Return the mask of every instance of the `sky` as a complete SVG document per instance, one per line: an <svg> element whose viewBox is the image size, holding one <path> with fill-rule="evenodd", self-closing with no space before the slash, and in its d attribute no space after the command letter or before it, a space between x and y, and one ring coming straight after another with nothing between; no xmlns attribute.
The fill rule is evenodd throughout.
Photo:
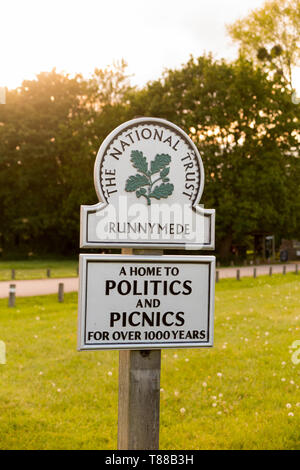
<svg viewBox="0 0 300 470"><path fill-rule="evenodd" d="M127 72L132 76L131 83L142 87L147 81L159 78L165 68L178 68L189 59L190 55L199 56L205 52L211 51L216 58L233 59L237 54L237 46L233 44L226 32L226 25L248 14L251 10L263 5L263 0L60 0L0 0L0 86L14 88L22 83L23 79L32 79L41 71L50 71L55 67L58 72L81 73L88 78L95 68L103 68L123 59L128 63Z"/></svg>

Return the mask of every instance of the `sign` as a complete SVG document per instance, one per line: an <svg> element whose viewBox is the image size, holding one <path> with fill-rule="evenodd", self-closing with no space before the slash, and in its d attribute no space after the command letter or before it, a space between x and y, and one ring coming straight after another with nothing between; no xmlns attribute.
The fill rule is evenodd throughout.
<svg viewBox="0 0 300 470"><path fill-rule="evenodd" d="M84 248L118 247L189 249L214 249L215 213L214 209L204 209L200 202L204 186L204 171L202 161L196 146L188 135L177 126L163 119L145 117L132 120L123 124L114 130L103 142L96 157L94 172L94 184L100 202L92 206L81 206L81 236L80 245Z"/></svg>
<svg viewBox="0 0 300 470"><path fill-rule="evenodd" d="M204 347L213 346L213 333L215 256L140 256L80 254L79 319L78 350L107 349L148 349Z"/></svg>

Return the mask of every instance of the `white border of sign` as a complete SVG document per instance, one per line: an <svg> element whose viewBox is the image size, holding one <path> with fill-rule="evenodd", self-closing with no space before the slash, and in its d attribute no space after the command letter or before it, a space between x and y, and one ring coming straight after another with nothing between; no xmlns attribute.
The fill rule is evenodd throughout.
<svg viewBox="0 0 300 470"><path fill-rule="evenodd" d="M149 117L139 117L126 122L120 125L109 134L102 143L97 154L94 166L94 183L99 202L93 205L81 205L80 218L80 248L120 248L124 247L139 248L186 250L215 250L215 209L207 209L201 206L200 202L204 187L204 183L205 177L203 163L199 152L196 146L190 137L178 126L164 119ZM193 149L199 165L200 175L200 182L197 195L192 206L195 212L206 220L205 224L208 228L208 241L203 243L193 242L172 242L164 241L158 242L152 241L106 240L90 239L89 234L89 216L102 210L108 205L98 177L102 160L108 145L119 134L129 126L137 125L144 123L160 124L168 126L189 141L189 143Z"/></svg>
<svg viewBox="0 0 300 470"><path fill-rule="evenodd" d="M213 347L214 321L214 304L215 282L215 256L177 256L165 255L161 256L155 255L109 255L87 254L80 254L79 259L79 276L80 282L79 286L78 307L78 351L89 350L119 350L123 349L128 350L181 348ZM102 263L119 262L130 262L134 263L141 262L164 263L200 263L209 264L210 268L209 273L209 303L208 307L209 313L208 326L209 336L207 341L167 343L160 342L152 343L154 342L133 344L127 343L117 345L112 344L97 346L85 343L84 337L86 317L86 301L88 296L87 287L87 265L89 261Z"/></svg>

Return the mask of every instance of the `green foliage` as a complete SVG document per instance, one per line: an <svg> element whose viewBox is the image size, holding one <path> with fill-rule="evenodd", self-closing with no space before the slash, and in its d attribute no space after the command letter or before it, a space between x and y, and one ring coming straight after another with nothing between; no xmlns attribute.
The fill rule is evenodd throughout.
<svg viewBox="0 0 300 470"><path fill-rule="evenodd" d="M80 75L73 78L53 71L39 74L35 80L23 82L22 86L7 93L7 104L0 107L0 252L7 253L37 254L58 253L66 254L78 252L80 204L85 203L93 204L97 201L92 181L94 160L100 144L110 131L124 120L124 109L119 103L127 87L121 80L122 71L118 68L115 81L112 70L97 71L92 79L86 80Z"/></svg>
<svg viewBox="0 0 300 470"><path fill-rule="evenodd" d="M135 191L139 188L141 187L149 184L149 180L146 175L135 174L137 175L130 176L127 181L126 184L126 191L130 192Z"/></svg>
<svg viewBox="0 0 300 470"><path fill-rule="evenodd" d="M300 184L299 127L300 107L293 104L290 91L284 87L280 77L271 77L262 69L254 67L252 63L242 58L231 64L221 61L215 61L210 56L192 59L180 69L167 71L163 79L149 84L144 90L131 94L131 107L136 115L144 114L168 119L181 127L191 136L201 153L205 171L205 182L204 191L201 201L207 207L216 208L216 232L217 250L223 258L229 255L231 246L235 245L239 250L245 250L249 239L249 235L268 233L276 234L279 245L281 236L299 238L300 224Z"/></svg>
<svg viewBox="0 0 300 470"><path fill-rule="evenodd" d="M155 187L153 191L150 193L150 197L153 197L157 199L166 198L170 195L172 194L174 187L172 184L166 183L168 184L162 183L160 185Z"/></svg>
<svg viewBox="0 0 300 470"><path fill-rule="evenodd" d="M139 199L142 196L146 198L148 206L151 204L151 198L159 199L166 198L172 194L174 189L173 184L167 183L170 179L166 177L169 174L170 168L166 166L171 162L171 157L167 154L157 154L154 159L150 164L150 171L148 168L148 164L146 158L141 151L133 150L131 153L131 160L135 168L143 174L137 174L129 177L126 182L125 190L129 192L136 191L136 195ZM152 176L160 171L160 177L154 181L152 181ZM162 180L161 184L153 188L153 185L159 181ZM148 186L148 192L147 190L141 186Z"/></svg>
<svg viewBox="0 0 300 470"><path fill-rule="evenodd" d="M213 60L210 56L191 59L178 70L167 70L163 77L138 90L129 87L123 64L116 69L98 70L89 81L79 75L73 78L56 72L42 73L34 80L25 82L16 90L8 91L7 104L0 107L0 251L30 254L53 252L65 254L78 252L79 208L81 204L92 204L97 201L92 181L94 160L101 142L116 126L138 115L163 117L180 126L190 135L202 155L205 171L205 184L202 201L207 207L216 209L216 225L217 251L225 258L233 244L240 250L246 250L248 241L256 233L276 234L278 246L281 238L300 238L300 207L299 106L293 104L290 91L282 77L275 74L271 75L242 57L232 63ZM126 191L136 191L137 198L145 198L148 205L155 199L168 197L172 192L173 185L169 177L169 155L159 153L150 161L137 149L131 156L131 162L136 171L126 183ZM275 42L272 47L266 44L264 54L281 57L281 53Z"/></svg>
<svg viewBox="0 0 300 470"><path fill-rule="evenodd" d="M238 20L233 24L228 26L228 30L231 36L240 46L241 53L255 61L257 59L265 65L268 70L282 74L289 85L292 89L292 67L298 65L300 57L300 46L299 42L300 34L300 0L270 0L265 2L263 6L251 12L247 17Z"/></svg>
<svg viewBox="0 0 300 470"><path fill-rule="evenodd" d="M159 176L163 177L166 176L165 173L168 174L169 169L164 167L170 163L171 159L171 157L167 154L157 154L154 159L151 163L150 168L151 174L154 174L158 172L163 169L165 169L161 172L164 174Z"/></svg>
<svg viewBox="0 0 300 470"><path fill-rule="evenodd" d="M145 174L148 174L148 166L146 158L141 151L133 150L131 153L131 159L133 166L141 172Z"/></svg>

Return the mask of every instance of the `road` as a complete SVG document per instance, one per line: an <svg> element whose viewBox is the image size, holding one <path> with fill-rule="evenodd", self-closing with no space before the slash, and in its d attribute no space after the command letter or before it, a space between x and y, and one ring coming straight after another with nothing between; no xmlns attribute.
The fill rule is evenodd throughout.
<svg viewBox="0 0 300 470"><path fill-rule="evenodd" d="M58 293L58 286L60 282L64 283L64 292L73 292L78 290L78 278L58 278L54 279L25 280L4 281L0 282L0 298L4 298L8 297L9 291L9 284L16 284L16 296L19 297L43 295Z"/></svg>
<svg viewBox="0 0 300 470"><path fill-rule="evenodd" d="M0 298L7 298L9 293L9 284L16 284L16 296L20 297L53 294L58 292L58 284L63 281L64 285L64 292L76 292L78 289L78 278L58 278L54 279L24 280L4 281L0 282ZM235 278L236 276L237 269L240 269L240 277L253 276L254 266L247 266L238 268L234 267L224 268L217 268L219 275L219 280L226 278ZM283 265L259 265L261 266L255 266L257 276L269 274L270 266L272 266L272 273L283 273ZM295 272L295 264L286 264L286 272ZM300 275L300 264L298 264L299 273Z"/></svg>

